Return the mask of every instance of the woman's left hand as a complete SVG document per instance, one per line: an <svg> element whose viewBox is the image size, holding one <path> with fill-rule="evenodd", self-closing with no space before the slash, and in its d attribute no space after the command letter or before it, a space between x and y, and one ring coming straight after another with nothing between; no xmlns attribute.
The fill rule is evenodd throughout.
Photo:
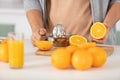
<svg viewBox="0 0 120 80"><path fill-rule="evenodd" d="M95 42L100 44L104 44L108 37L108 32L105 37L101 39L98 39L92 38L92 42Z"/></svg>

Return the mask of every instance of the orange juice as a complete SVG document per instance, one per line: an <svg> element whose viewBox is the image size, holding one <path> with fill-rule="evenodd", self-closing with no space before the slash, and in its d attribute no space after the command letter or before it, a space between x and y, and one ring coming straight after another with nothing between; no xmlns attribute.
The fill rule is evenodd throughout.
<svg viewBox="0 0 120 80"><path fill-rule="evenodd" d="M11 68L22 68L24 64L24 40L21 39L23 38L18 38L18 36L16 40L16 37L10 37L8 41L8 46L9 60L9 64ZM16 36L16 35L15 34L15 36Z"/></svg>

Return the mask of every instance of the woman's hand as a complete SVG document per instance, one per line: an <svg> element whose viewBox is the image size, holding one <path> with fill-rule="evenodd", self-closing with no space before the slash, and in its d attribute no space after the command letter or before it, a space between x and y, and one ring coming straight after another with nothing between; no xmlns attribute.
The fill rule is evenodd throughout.
<svg viewBox="0 0 120 80"><path fill-rule="evenodd" d="M104 44L108 37L108 32L105 37L101 39L98 39L92 38L92 42L95 42L100 44Z"/></svg>
<svg viewBox="0 0 120 80"><path fill-rule="evenodd" d="M35 46L35 42L39 40L45 40L46 38L46 32L47 34L46 29L42 28L41 28L39 29L38 29L33 32L32 31L31 41L34 46Z"/></svg>

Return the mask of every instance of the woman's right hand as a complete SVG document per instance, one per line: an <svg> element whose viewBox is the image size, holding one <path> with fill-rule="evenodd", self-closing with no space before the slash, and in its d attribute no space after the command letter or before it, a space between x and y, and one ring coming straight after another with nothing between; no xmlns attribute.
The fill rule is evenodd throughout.
<svg viewBox="0 0 120 80"><path fill-rule="evenodd" d="M34 46L36 46L35 43L36 41L41 40L45 40L46 38L46 33L47 33L46 29L42 28L39 29L32 32L31 41Z"/></svg>

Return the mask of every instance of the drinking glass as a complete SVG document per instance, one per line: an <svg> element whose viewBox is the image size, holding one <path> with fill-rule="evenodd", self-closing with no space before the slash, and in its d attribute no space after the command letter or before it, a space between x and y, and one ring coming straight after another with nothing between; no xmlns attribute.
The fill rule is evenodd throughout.
<svg viewBox="0 0 120 80"><path fill-rule="evenodd" d="M9 64L11 68L22 68L24 64L24 35L21 33L10 32L9 34L8 32L8 46L9 60Z"/></svg>

